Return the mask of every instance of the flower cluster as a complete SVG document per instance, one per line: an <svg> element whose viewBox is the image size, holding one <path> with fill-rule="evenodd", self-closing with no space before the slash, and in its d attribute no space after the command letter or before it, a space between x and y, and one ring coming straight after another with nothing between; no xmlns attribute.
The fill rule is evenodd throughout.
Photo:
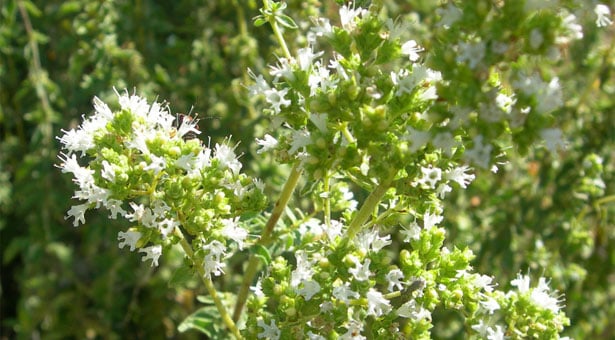
<svg viewBox="0 0 615 340"><path fill-rule="evenodd" d="M239 218L242 214L263 210L265 200L260 183L240 173L241 167L233 148L228 142L217 144L212 148L195 138L187 138L200 133L194 119L182 119L174 124L176 117L170 114L163 104L157 103L150 104L140 96L117 93L120 108L114 112L100 99L94 98L94 114L86 118L78 128L67 131L59 138L65 152L60 155L62 172L72 174L78 187L73 197L84 202L71 207L66 218L73 218L74 227L84 223L87 209L104 207L110 212L109 218L123 217L132 223L132 228L118 233L119 246L145 253L143 260L151 260L152 265L157 265L164 247L174 243L187 232L193 239L207 246L202 249L206 275L220 275L229 241L233 240L237 247L242 248L248 233L241 225Z"/></svg>
<svg viewBox="0 0 615 340"><path fill-rule="evenodd" d="M274 150L278 160L282 162L300 161L303 169L313 178L319 179L331 172L349 172L368 185L375 179L380 180L394 176L402 169L421 160L417 151L426 147L430 142L451 155L459 146L451 134L432 135L426 131L432 125L425 111L437 97L436 85L443 79L439 73L418 62L423 49L413 40L401 41L400 27L384 22L367 10L345 6L340 11L341 26L334 26L325 18L316 19L317 24L308 34L308 46L298 50L295 56L279 58L277 64L270 67L271 84L262 75L251 74L255 82L250 87L251 94L263 100L267 107L264 111L272 115L272 125L277 136L267 135L257 142L263 147L258 152ZM330 45L332 52L318 51L321 42Z"/></svg>
<svg viewBox="0 0 615 340"><path fill-rule="evenodd" d="M480 304L481 314L488 317L479 320L472 327L481 337L491 339L503 339L507 336L505 324L513 320L516 324L514 338L558 338L558 332L570 323L561 310L562 306L561 298L555 295L557 291L552 291L545 277L540 277L536 287L530 287L530 276L518 274L517 278L509 283L516 288L504 293L497 291L489 291L485 301Z"/></svg>

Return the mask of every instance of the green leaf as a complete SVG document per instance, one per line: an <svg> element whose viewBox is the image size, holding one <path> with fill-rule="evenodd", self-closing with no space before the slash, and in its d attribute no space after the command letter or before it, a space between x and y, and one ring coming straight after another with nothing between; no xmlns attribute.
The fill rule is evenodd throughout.
<svg viewBox="0 0 615 340"><path fill-rule="evenodd" d="M58 11L59 15L70 15L76 13L77 13L82 10L82 6L80 2L78 1L67 1L61 4Z"/></svg>
<svg viewBox="0 0 615 340"><path fill-rule="evenodd" d="M271 262L272 259L270 254L267 248L261 245L256 245L251 248L253 253L259 258L261 259L264 264L268 266Z"/></svg>
<svg viewBox="0 0 615 340"><path fill-rule="evenodd" d="M178 331L183 333L191 329L196 330L210 338L219 338L218 336L222 334L222 330L219 326L221 323L216 316L218 314L216 308L211 306L201 308L186 318L178 327Z"/></svg>
<svg viewBox="0 0 615 340"><path fill-rule="evenodd" d="M254 25L257 27L259 27L267 23L267 21L263 16L259 16L254 19Z"/></svg>
<svg viewBox="0 0 615 340"><path fill-rule="evenodd" d="M194 278L194 274L193 269L186 265L182 265L173 273L171 278L169 281L169 286L174 287L186 287L190 281Z"/></svg>
<svg viewBox="0 0 615 340"><path fill-rule="evenodd" d="M288 16L284 15L280 15L276 16L276 21L281 25L288 28L293 29L297 29L298 27L294 21L293 19Z"/></svg>
<svg viewBox="0 0 615 340"><path fill-rule="evenodd" d="M42 12L33 2L29 1L21 1L21 3L29 14L34 17L40 17L42 14Z"/></svg>
<svg viewBox="0 0 615 340"><path fill-rule="evenodd" d="M14 258L27 249L30 242L29 238L25 237L17 237L12 240L4 250L2 254L3 258L2 259L2 264L6 264L12 261Z"/></svg>

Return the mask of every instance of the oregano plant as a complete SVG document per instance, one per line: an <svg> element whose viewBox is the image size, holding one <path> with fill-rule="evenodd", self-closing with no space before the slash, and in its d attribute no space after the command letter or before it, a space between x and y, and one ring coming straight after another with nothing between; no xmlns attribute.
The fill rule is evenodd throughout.
<svg viewBox="0 0 615 340"><path fill-rule="evenodd" d="M198 119L181 118L171 111L172 104L145 99L135 92L116 91L118 102L110 105L94 97L94 111L75 129L63 131L59 169L74 176L76 204L67 212L75 227L86 223L85 214L90 209L107 209L110 219L125 219L126 229L118 232L118 246L141 254L143 261L157 267L170 249L180 248L186 258L181 273L200 279L216 314L197 312L179 327L183 330L194 328L212 337L287 339L430 339L435 310L454 311L463 317L465 335L470 338L555 339L570 322L562 310L566 298L550 287L549 279L528 271L507 282L472 269L473 252L463 244L450 245L442 216L451 193L464 190L479 176L488 176L507 164L507 152L543 148L555 154L567 146L556 117L566 95L554 68L545 67L563 58L568 44L584 34L570 6L554 6L551 1L477 1L444 3L437 12L437 30L426 36L413 35L404 18L390 18L378 1L364 6L362 2L339 5L336 17L291 18L284 13L286 3L264 0L255 24L263 29L269 24L281 53L270 61L268 71L261 74L248 67L245 88L254 107L266 120L255 157L268 157L279 167L291 168L276 197L267 197L266 178L248 177L232 136L214 143L198 127ZM227 290L221 277L233 274L238 269L242 279L237 290ZM244 251L251 253L243 268L227 267L228 259ZM611 25L607 6L595 8L598 26ZM285 38L291 31L303 47L292 50Z"/></svg>

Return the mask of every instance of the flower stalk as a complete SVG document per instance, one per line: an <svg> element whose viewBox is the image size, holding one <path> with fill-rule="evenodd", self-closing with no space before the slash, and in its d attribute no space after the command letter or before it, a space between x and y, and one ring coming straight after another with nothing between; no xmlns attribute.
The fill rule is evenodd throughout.
<svg viewBox="0 0 615 340"><path fill-rule="evenodd" d="M288 178L283 188L279 198L274 207L257 244L262 246L266 246L271 242L273 230L287 205L301 176L301 170L296 162L291 170ZM239 290L233 316L233 320L237 321L241 315L244 306L249 292L250 285L258 270L259 261L255 254L251 254L244 274L242 283Z"/></svg>
<svg viewBox="0 0 615 340"><path fill-rule="evenodd" d="M243 339L235 323L231 318L220 298L218 297L216 288L211 280L211 277L206 274L203 268L202 261L196 258L193 250L191 246L188 242L179 228L174 228L174 235L178 237L180 245L186 255L194 265L202 281L210 296L213 300L222 320L229 331L233 334L236 339Z"/></svg>

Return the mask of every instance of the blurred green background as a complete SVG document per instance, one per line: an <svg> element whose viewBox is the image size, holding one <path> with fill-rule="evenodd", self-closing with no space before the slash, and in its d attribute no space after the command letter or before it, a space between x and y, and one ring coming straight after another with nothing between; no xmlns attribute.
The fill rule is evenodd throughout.
<svg viewBox="0 0 615 340"><path fill-rule="evenodd" d="M196 338L197 334L178 334L177 325L197 308L194 290L169 286L170 275L183 259L170 253L156 269L141 263L139 255L117 248L117 234L126 224L107 218L105 213L89 212L86 225L76 228L63 217L72 204L73 184L55 166L60 145L54 137L78 124L83 114L91 113L93 95L113 104L114 89L133 91L148 98L170 101L172 112L198 112L201 130L215 142L232 135L247 171L275 183L278 173L267 160L254 160L253 138L262 136L267 124L249 104L245 87L248 66L257 73L267 73L266 64L274 61L277 51L268 27L254 28L250 19L259 14L257 1L181 1L2 0L0 11L0 154L1 338L129 338L133 339ZM615 136L614 26L599 30L587 16L583 20L584 38L571 44L563 62L557 66L566 96L565 108L556 113L570 146L555 157L538 148L523 157L512 152L511 162L496 174L477 173L478 180L468 189L447 199L445 224L451 245L469 245L476 254L475 270L495 276L503 289L519 271L552 277L551 285L565 295L566 311L572 323L565 333L578 338L614 338L615 334L611 320L615 319L615 246L613 187ZM417 41L428 40L430 27L434 25L435 1L384 1L390 16L411 18ZM336 14L333 1L289 1L288 15L296 19L302 28L317 11ZM461 331L451 326L461 316L436 310L434 338L460 337ZM290 46L302 46L295 32L287 35Z"/></svg>

